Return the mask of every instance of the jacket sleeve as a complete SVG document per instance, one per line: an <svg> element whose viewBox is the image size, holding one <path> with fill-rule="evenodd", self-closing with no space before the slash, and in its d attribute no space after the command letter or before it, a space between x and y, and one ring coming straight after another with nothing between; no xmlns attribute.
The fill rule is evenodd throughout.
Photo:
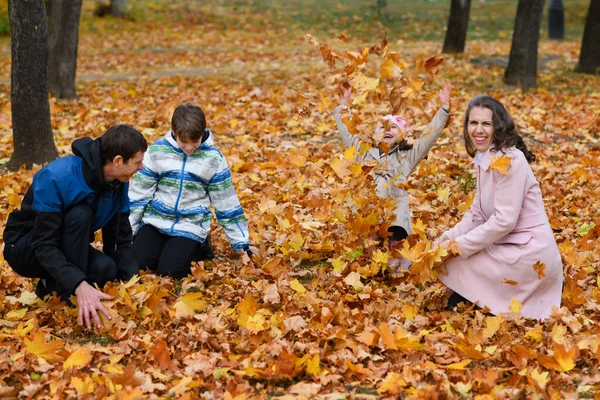
<svg viewBox="0 0 600 400"><path fill-rule="evenodd" d="M457 237L464 235L485 222L485 218L481 210L480 205L479 191L476 187L475 195L473 202L470 208L464 215L460 222L455 225L454 227L443 233L443 235L449 240L454 239Z"/></svg>
<svg viewBox="0 0 600 400"><path fill-rule="evenodd" d="M427 126L419 138L414 145L412 149L407 152L406 157L411 166L411 171L415 168L420 161L425 157L438 139L448 120L449 114L445 109L439 108L431 122Z"/></svg>
<svg viewBox="0 0 600 400"><path fill-rule="evenodd" d="M208 187L208 193L218 221L223 228L227 238L234 250L248 249L249 245L249 240L248 223L236 193L227 163L225 158L221 156L217 170L209 182Z"/></svg>
<svg viewBox="0 0 600 400"><path fill-rule="evenodd" d="M344 105L340 105L335 107L333 111L333 115L336 122L337 127L340 134L343 142L346 147L356 146L357 150L360 150L361 143L358 135L353 134L349 132L348 128L342 120L341 112Z"/></svg>
<svg viewBox="0 0 600 400"><path fill-rule="evenodd" d="M527 162L522 154L519 156L512 156L511 163L507 174L503 174L497 171L491 170L488 172L494 174L495 183L494 194L494 212L487 221L466 233L456 238L457 243L461 251L460 257L466 258L488 247L502 238L512 232L517 223L525 194L527 179Z"/></svg>
<svg viewBox="0 0 600 400"><path fill-rule="evenodd" d="M150 148L144 155L142 170L136 173L129 188L129 196L130 208L129 221L132 234L135 235L139 228L146 208L153 198L157 188L160 175L156 172L152 162Z"/></svg>
<svg viewBox="0 0 600 400"><path fill-rule="evenodd" d="M58 283L72 294L80 283L87 278L85 274L80 268L69 262L60 248L62 238L63 210L60 193L56 184L56 179L52 173L47 170L41 170L36 178L38 183L35 187L33 208L34 212L34 221L31 236L33 250L37 259L44 268Z"/></svg>

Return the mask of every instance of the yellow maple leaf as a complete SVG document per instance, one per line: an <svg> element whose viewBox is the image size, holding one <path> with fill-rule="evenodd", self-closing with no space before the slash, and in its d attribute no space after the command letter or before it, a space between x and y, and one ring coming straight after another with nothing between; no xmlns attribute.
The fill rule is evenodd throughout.
<svg viewBox="0 0 600 400"><path fill-rule="evenodd" d="M241 326L245 326L247 323L249 318L253 316L256 312L258 308L258 304L257 302L250 293L247 293L245 299L241 301L237 304L236 308L239 313L237 323Z"/></svg>
<svg viewBox="0 0 600 400"><path fill-rule="evenodd" d="M64 357L62 353L64 349L64 341L52 339L46 343L45 334L42 330L37 330L32 333L32 339L24 338L24 342L28 352L43 358L50 363L55 363L64 360Z"/></svg>
<svg viewBox="0 0 600 400"><path fill-rule="evenodd" d="M373 261L376 263L380 264L387 265L389 257L389 253L386 251L376 250L373 254Z"/></svg>
<svg viewBox="0 0 600 400"><path fill-rule="evenodd" d="M386 60L381 66L380 71L380 78L386 79L387 78L393 78L394 74L395 66L394 61L391 59Z"/></svg>
<svg viewBox="0 0 600 400"><path fill-rule="evenodd" d="M417 78L416 78L407 82L406 86L403 87L402 96L402 97L410 99L414 99L417 95L422 89L424 84L424 80Z"/></svg>
<svg viewBox="0 0 600 400"><path fill-rule="evenodd" d="M486 317L484 321L486 325L484 329L484 336L487 340L487 338L491 338L498 330L502 324L506 320L501 316L495 316L493 317Z"/></svg>
<svg viewBox="0 0 600 400"><path fill-rule="evenodd" d="M334 158L329 164L329 165L337 175L341 178L343 178L347 176L352 175L352 171L348 168L352 165L351 164L348 160L344 159Z"/></svg>
<svg viewBox="0 0 600 400"><path fill-rule="evenodd" d="M306 374L314 376L318 376L322 375L322 371L320 367L320 359L319 354L316 354L306 362Z"/></svg>
<svg viewBox="0 0 600 400"><path fill-rule="evenodd" d="M93 357L90 353L88 348L83 347L76 350L75 352L71 353L63 365L63 369L65 370L76 367L82 367L86 365L90 362Z"/></svg>
<svg viewBox="0 0 600 400"><path fill-rule="evenodd" d="M395 337L392 333L387 323L384 322L379 325L378 331L380 335L384 345L384 348L388 350L396 350L397 348L396 344Z"/></svg>
<svg viewBox="0 0 600 400"><path fill-rule="evenodd" d="M393 372L388 372L387 376L386 376L381 385L377 390L378 393L388 393L394 395L400 394L408 384L403 378L400 374Z"/></svg>
<svg viewBox="0 0 600 400"><path fill-rule="evenodd" d="M579 355L579 350L577 346L573 346L568 352L565 347L565 346L559 343L554 343L554 359L557 361L560 371L567 372L571 370L575 367L577 359Z"/></svg>
<svg viewBox="0 0 600 400"><path fill-rule="evenodd" d="M349 160L355 160L358 155L358 152L355 146L350 146L345 150L343 155L344 159Z"/></svg>
<svg viewBox="0 0 600 400"><path fill-rule="evenodd" d="M472 360L468 359L465 359L465 360L455 363L450 364L445 367L446 369L453 370L465 370L467 366L471 363Z"/></svg>
<svg viewBox="0 0 600 400"><path fill-rule="evenodd" d="M299 294L303 294L307 292L306 288L297 280L295 279L289 282L289 286Z"/></svg>
<svg viewBox="0 0 600 400"><path fill-rule="evenodd" d="M93 393L95 389L95 385L94 381L90 377L86 375L83 379L76 377L71 377L71 385L76 389L78 393L83 395L85 394L89 394Z"/></svg>
<svg viewBox="0 0 600 400"><path fill-rule="evenodd" d="M511 298L511 305L509 306L509 310L514 313L517 314L519 314L522 307L522 303L516 299L515 298Z"/></svg>
<svg viewBox="0 0 600 400"><path fill-rule="evenodd" d="M545 277L546 276L544 272L546 266L545 264L540 262L541 261L537 261L534 265L533 267L534 271L538 274L538 279L541 279Z"/></svg>
<svg viewBox="0 0 600 400"><path fill-rule="evenodd" d="M202 298L203 297L202 293L198 292L190 292L182 296L180 300L176 302L174 306L176 318L185 318L193 316L197 312L201 312L206 308L207 304Z"/></svg>
<svg viewBox="0 0 600 400"><path fill-rule="evenodd" d="M448 200L450 196L450 190L447 188L439 188L437 191L438 198L441 198L444 202L448 202Z"/></svg>
<svg viewBox="0 0 600 400"><path fill-rule="evenodd" d="M342 261L341 257L339 257L331 260L331 263L333 267L334 273L339 274L341 274L344 270L347 264L346 262Z"/></svg>
<svg viewBox="0 0 600 400"><path fill-rule="evenodd" d="M537 342L541 342L542 338L543 327L541 325L528 331L524 336L526 338L530 338Z"/></svg>
<svg viewBox="0 0 600 400"><path fill-rule="evenodd" d="M421 239L425 239L426 236L425 233L426 226L425 225L420 218L413 224L413 231L419 235Z"/></svg>
<svg viewBox="0 0 600 400"><path fill-rule="evenodd" d="M542 388L548 383L549 379L549 372L547 371L540 373L537 368L533 368L535 369L532 369L530 375L533 380L535 380L538 385Z"/></svg>
<svg viewBox="0 0 600 400"><path fill-rule="evenodd" d="M491 165L490 163L490 168L498 171L502 174L507 174L509 168L511 164L511 158L507 156L495 156L492 160Z"/></svg>

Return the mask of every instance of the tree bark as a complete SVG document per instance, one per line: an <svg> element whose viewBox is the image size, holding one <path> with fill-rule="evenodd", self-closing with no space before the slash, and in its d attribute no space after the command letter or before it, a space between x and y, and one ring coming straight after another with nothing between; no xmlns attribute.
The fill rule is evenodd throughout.
<svg viewBox="0 0 600 400"><path fill-rule="evenodd" d="M48 65L48 86L52 95L59 98L76 98L75 82L77 59L78 37L78 30L82 4L82 0L49 0L49 38L48 38L50 53Z"/></svg>
<svg viewBox="0 0 600 400"><path fill-rule="evenodd" d="M114 17L120 18L124 18L126 17L125 8L126 10L126 5L125 0L110 0L110 14Z"/></svg>
<svg viewBox="0 0 600 400"><path fill-rule="evenodd" d="M575 71L578 72L592 74L600 74L600 0L591 0L583 36L579 61Z"/></svg>
<svg viewBox="0 0 600 400"><path fill-rule="evenodd" d="M505 72L504 79L505 83L512 85L519 85L523 87L536 87L536 81L538 50L538 44L540 35L540 31L544 0L519 0L513 35L508 67Z"/></svg>
<svg viewBox="0 0 600 400"><path fill-rule="evenodd" d="M15 170L24 165L29 169L35 164L42 164L54 159L58 156L51 129L47 84L48 42L48 32L44 4L44 0L8 0L11 35L11 102L13 133L14 151L7 165L8 169Z"/></svg>
<svg viewBox="0 0 600 400"><path fill-rule="evenodd" d="M445 53L457 53L464 52L471 4L471 0L451 0L451 6L449 20L442 52Z"/></svg>

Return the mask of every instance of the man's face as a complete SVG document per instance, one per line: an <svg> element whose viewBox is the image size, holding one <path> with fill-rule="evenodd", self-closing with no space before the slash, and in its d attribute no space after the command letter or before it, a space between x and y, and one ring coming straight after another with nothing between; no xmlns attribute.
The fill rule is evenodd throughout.
<svg viewBox="0 0 600 400"><path fill-rule="evenodd" d="M135 174L135 173L143 168L143 162L144 152L140 151L137 153L126 162L123 161L122 157L118 156L114 159L115 167L114 169L115 173L115 178L119 181L123 183L128 182Z"/></svg>

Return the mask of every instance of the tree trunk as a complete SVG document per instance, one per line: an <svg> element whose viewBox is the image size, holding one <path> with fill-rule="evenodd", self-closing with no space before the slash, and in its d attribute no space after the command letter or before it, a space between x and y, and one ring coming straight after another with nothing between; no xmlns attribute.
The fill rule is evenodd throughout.
<svg viewBox="0 0 600 400"><path fill-rule="evenodd" d="M48 87L53 96L60 98L76 98L75 82L77 59L78 37L78 30L82 4L82 0L49 0L49 36L48 40L49 44L50 54L48 65Z"/></svg>
<svg viewBox="0 0 600 400"><path fill-rule="evenodd" d="M464 52L471 2L471 0L452 0L446 35L442 52L445 53L457 53Z"/></svg>
<svg viewBox="0 0 600 400"><path fill-rule="evenodd" d="M583 36L579 61L575 71L577 72L593 74L600 74L600 0L591 0Z"/></svg>
<svg viewBox="0 0 600 400"><path fill-rule="evenodd" d="M512 85L519 85L523 87L536 87L536 81L538 46L543 8L544 4L544 0L519 0L516 16L508 67L505 72L504 79L505 83Z"/></svg>
<svg viewBox="0 0 600 400"><path fill-rule="evenodd" d="M121 18L125 18L126 15L125 12L126 7L125 0L110 0L110 14L114 17Z"/></svg>
<svg viewBox="0 0 600 400"><path fill-rule="evenodd" d="M8 0L11 37L11 102L13 133L14 151L7 165L8 169L15 170L24 165L29 169L35 164L42 164L54 159L58 156L51 129L47 84L48 42L48 32L44 4L44 0Z"/></svg>

